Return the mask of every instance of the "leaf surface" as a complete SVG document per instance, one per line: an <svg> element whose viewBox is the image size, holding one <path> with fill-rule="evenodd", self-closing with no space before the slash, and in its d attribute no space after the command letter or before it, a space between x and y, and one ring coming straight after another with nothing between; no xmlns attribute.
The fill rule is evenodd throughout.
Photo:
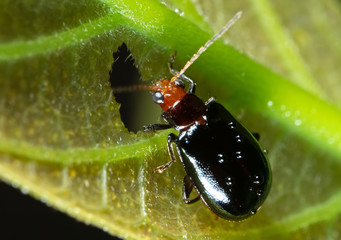
<svg viewBox="0 0 341 240"><path fill-rule="evenodd" d="M78 1L56 2L50 1L22 2L2 1L0 10L0 62L0 178L56 208L84 222L93 224L113 234L129 239L312 239L333 239L340 234L341 186L341 135L340 90L341 31L339 27L341 20L340 1L245 1L241 3L230 1L183 1L173 0L162 2L151 0L141 2L129 0L104 1L92 0L82 4ZM167 62L175 49L178 53L175 65L178 69L238 10L243 10L243 17L223 38L228 44L218 41L193 64L186 74L197 82L198 95L205 100L213 95L250 129L261 134L261 143L268 151L273 173L273 186L267 201L256 215L242 222L234 222L218 219L201 203L184 205L181 195L181 183L185 173L179 161L163 174L152 173L154 168L168 161L166 138L170 131L134 134L127 131L120 118L119 105L112 96L108 73L114 60L112 55L123 42L127 44L144 81L156 80L169 76Z"/></svg>

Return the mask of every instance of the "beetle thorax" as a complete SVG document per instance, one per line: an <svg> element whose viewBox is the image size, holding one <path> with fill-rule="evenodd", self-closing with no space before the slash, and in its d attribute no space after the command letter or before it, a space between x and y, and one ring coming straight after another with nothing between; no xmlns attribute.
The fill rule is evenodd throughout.
<svg viewBox="0 0 341 240"><path fill-rule="evenodd" d="M173 106L163 113L163 117L170 125L179 130L183 130L187 129L193 125L204 125L206 122L206 107L202 100L195 95L191 94L187 94Z"/></svg>

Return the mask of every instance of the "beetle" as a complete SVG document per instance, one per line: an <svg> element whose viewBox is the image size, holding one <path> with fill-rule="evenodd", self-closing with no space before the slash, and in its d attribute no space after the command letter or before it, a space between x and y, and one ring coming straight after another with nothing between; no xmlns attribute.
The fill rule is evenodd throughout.
<svg viewBox="0 0 341 240"><path fill-rule="evenodd" d="M174 128L179 131L179 135L169 134L167 140L167 146L171 160L166 164L158 167L154 171L162 172L173 164L176 160L174 145L185 170L187 174L183 180L183 201L188 204L201 199L212 212L222 218L229 220L241 220L255 214L265 200L271 188L272 176L270 165L266 155L259 143L259 135L248 130L221 105L211 98L205 103L195 95L196 84L184 74L187 68L216 40L242 15L239 11L225 26L219 33L213 36L186 64L180 72L175 71L172 66L175 59L175 55L171 60L169 67L173 76L171 80L163 79L157 82L150 88L154 102L160 105L163 110L162 117L168 124L156 124L145 126L145 131L153 131ZM190 199L190 194L194 188L199 196L194 199ZM186 92L184 81L190 84Z"/></svg>
<svg viewBox="0 0 341 240"><path fill-rule="evenodd" d="M141 85L129 87L117 87L112 91L119 92L138 90L151 90L153 101L163 109L162 117L168 124L154 124L143 127L145 131L155 131L173 128L179 131L178 136L172 133L167 136L167 146L171 161L153 170L161 173L168 168L176 161L175 148L186 172L182 188L184 203L191 204L201 199L214 214L224 219L231 220L241 220L255 214L267 197L272 183L272 172L265 152L259 144L259 135L248 130L221 105L213 97L205 102L195 95L196 85L193 80L183 74L202 53L215 41L233 25L236 20L240 18L242 12L238 12L222 29L202 46L192 57L179 72L173 69L174 55L171 59L169 66L170 71L173 76L170 80L166 79L161 79L151 86ZM190 195L193 189L197 190L198 197L190 200ZM190 86L185 90L185 81Z"/></svg>

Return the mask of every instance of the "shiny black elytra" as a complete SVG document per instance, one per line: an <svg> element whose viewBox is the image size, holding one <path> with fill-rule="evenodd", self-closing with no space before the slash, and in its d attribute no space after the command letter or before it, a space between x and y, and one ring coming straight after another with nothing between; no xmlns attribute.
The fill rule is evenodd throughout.
<svg viewBox="0 0 341 240"><path fill-rule="evenodd" d="M205 103L195 95L195 83L183 74L187 68L217 39L241 16L240 11L229 21L225 27L202 47L186 64L179 73L172 69L173 57L170 66L170 71L174 75L171 80L164 79L157 82L149 88L153 93L153 100L164 110L163 117L168 124L156 124L145 127L146 130L160 130L168 128L174 128L179 130L179 135L172 134L168 135L168 150L170 154L171 161L164 165L157 168L156 171L162 172L169 167L176 159L172 143L175 143L178 154L187 174L183 181L183 198L186 203L193 203L200 198L213 213L222 218L230 220L241 220L255 214L265 200L271 187L272 177L270 166L267 158L258 142L259 136L251 133L240 123L220 104L212 98ZM200 197L190 200L189 196L194 187ZM189 82L189 87L186 93L184 81Z"/></svg>
<svg viewBox="0 0 341 240"><path fill-rule="evenodd" d="M269 164L266 157L257 140L247 129L243 126L221 105L213 101L207 104L205 111L208 122L204 125L193 126L185 131L181 131L176 141L183 165L188 175L184 178L184 198L187 203L192 182L203 202L217 215L225 219L237 220L245 218L253 214L255 214L267 196L271 185L271 173Z"/></svg>

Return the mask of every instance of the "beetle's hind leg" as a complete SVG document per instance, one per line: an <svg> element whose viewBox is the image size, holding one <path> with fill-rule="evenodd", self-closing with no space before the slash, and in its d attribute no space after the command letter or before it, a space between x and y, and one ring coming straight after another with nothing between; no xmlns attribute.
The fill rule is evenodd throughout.
<svg viewBox="0 0 341 240"><path fill-rule="evenodd" d="M193 199L189 199L190 194L192 191L194 186L190 179L189 179L188 175L186 175L183 180L182 193L183 191L183 199L186 204L190 204L195 202L199 200L200 199L199 195L198 197Z"/></svg>
<svg viewBox="0 0 341 240"><path fill-rule="evenodd" d="M172 143L177 141L178 138L177 137L175 134L172 133L168 135L167 140L167 146L168 150L171 160L167 163L158 167L155 170L154 168L154 172L159 171L157 172L161 173L172 165L176 160Z"/></svg>

